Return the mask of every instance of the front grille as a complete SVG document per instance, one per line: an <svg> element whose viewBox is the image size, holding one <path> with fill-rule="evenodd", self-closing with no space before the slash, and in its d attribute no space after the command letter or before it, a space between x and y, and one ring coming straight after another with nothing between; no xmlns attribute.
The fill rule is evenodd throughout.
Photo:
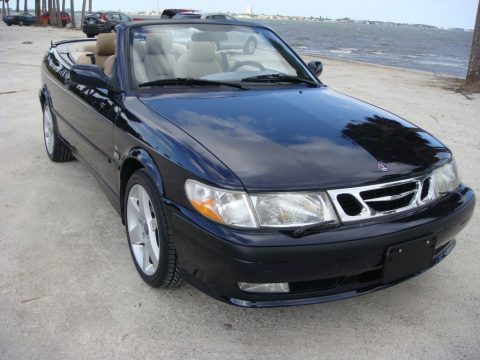
<svg viewBox="0 0 480 360"><path fill-rule="evenodd" d="M431 178L427 178L423 181L421 195L421 200L425 200L429 194L430 188L430 186Z"/></svg>
<svg viewBox="0 0 480 360"><path fill-rule="evenodd" d="M416 194L418 184L415 182L411 182L403 184L360 192L361 197L370 208L377 212L387 212L399 209L408 206L413 201Z"/></svg>
<svg viewBox="0 0 480 360"><path fill-rule="evenodd" d="M365 203L367 203L369 207L378 212L385 212L399 209L408 206L413 200L415 195L416 194L412 193L408 195L407 195L402 198L389 201L369 201Z"/></svg>
<svg viewBox="0 0 480 360"><path fill-rule="evenodd" d="M362 204L352 195L350 194L341 194L337 196L337 199L342 208L346 214L350 216L354 216L360 214L363 208Z"/></svg>
<svg viewBox="0 0 480 360"><path fill-rule="evenodd" d="M412 182L410 183L402 184L384 188L370 190L368 191L364 191L360 193L363 199L366 200L388 196L393 196L414 190L416 189L416 182Z"/></svg>
<svg viewBox="0 0 480 360"><path fill-rule="evenodd" d="M343 222L350 222L368 219L392 214L413 209L417 207L422 206L433 200L433 194L431 182L431 178L424 177L387 183L346 189L330 190L328 192L340 217Z"/></svg>

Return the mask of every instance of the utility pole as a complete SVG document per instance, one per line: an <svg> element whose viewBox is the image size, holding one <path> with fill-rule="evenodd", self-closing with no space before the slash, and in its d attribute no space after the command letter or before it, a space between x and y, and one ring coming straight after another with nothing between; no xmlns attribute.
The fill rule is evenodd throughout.
<svg viewBox="0 0 480 360"><path fill-rule="evenodd" d="M474 30L472 45L471 50L469 66L465 86L466 84L467 89L473 91L480 92L480 2L479 2Z"/></svg>

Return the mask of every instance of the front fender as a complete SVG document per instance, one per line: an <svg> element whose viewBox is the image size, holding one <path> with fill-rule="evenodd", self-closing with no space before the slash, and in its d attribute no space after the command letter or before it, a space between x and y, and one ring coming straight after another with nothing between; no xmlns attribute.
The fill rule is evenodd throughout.
<svg viewBox="0 0 480 360"><path fill-rule="evenodd" d="M137 169L143 169L147 171L161 195L164 196L164 185L162 177L158 168L152 156L145 150L141 148L134 148L125 156L121 164L120 169L118 182L120 185L120 192L122 223L124 223L124 217L123 200L125 196L126 186L129 178Z"/></svg>

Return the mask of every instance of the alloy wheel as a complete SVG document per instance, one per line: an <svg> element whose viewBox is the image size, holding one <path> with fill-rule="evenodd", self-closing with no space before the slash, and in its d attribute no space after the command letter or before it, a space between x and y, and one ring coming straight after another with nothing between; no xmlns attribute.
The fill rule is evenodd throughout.
<svg viewBox="0 0 480 360"><path fill-rule="evenodd" d="M52 155L54 150L55 142L53 119L49 105L45 105L44 109L43 118L43 123L44 137L45 145L48 155Z"/></svg>
<svg viewBox="0 0 480 360"><path fill-rule="evenodd" d="M127 212L126 217L127 223L127 227L130 243L135 260L138 266L146 275L151 276L158 270L160 256L159 235L156 214L151 200L145 188L139 184L135 184L131 188L128 195Z"/></svg>

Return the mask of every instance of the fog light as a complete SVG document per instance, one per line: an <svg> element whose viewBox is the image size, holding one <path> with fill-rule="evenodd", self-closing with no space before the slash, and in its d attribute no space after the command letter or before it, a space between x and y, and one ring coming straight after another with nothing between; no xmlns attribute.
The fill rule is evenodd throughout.
<svg viewBox="0 0 480 360"><path fill-rule="evenodd" d="M239 282L238 285L240 289L246 292L255 293L289 293L289 283L249 283Z"/></svg>

